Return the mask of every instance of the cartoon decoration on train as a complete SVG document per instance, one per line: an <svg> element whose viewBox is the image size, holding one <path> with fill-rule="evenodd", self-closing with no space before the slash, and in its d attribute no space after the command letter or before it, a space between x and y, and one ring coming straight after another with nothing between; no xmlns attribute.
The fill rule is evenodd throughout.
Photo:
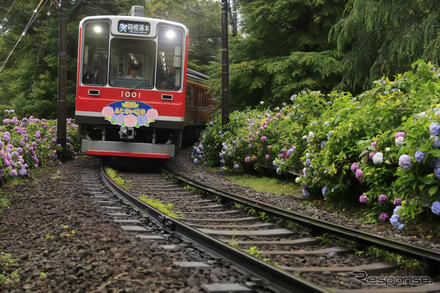
<svg viewBox="0 0 440 293"><path fill-rule="evenodd" d="M102 113L105 118L105 120L109 121L114 125L118 125L122 126L140 128L138 127L144 126L149 127L149 123L155 122L155 120L158 116L158 111L149 105L145 103L132 101L120 101L109 104L102 109Z"/></svg>

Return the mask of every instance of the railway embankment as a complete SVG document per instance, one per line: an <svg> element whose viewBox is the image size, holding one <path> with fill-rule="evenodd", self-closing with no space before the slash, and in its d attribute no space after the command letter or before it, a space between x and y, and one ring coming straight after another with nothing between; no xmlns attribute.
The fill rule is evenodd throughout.
<svg viewBox="0 0 440 293"><path fill-rule="evenodd" d="M436 250L440 250L440 238L423 237L427 231L422 224L408 227L400 232L396 230L388 223L383 223L371 224L358 221L356 218L341 210L336 210L320 209L310 205L304 204L303 200L297 198L294 194L284 195L276 195L272 193L265 193L257 191L252 188L238 185L232 183L223 175L217 170L213 170L201 164L194 164L190 156L191 149L186 149L181 151L177 157L170 160L169 164L169 168L177 173L184 175L193 179L220 189L266 203L281 208L294 211L315 218L327 221L347 227L389 238L426 248Z"/></svg>
<svg viewBox="0 0 440 293"><path fill-rule="evenodd" d="M99 179L100 162L90 157L84 157L77 160L70 161L49 172L43 172L23 184L3 186L3 191L9 193L11 204L0 215L0 292L78 292L200 292L203 284L223 281L240 280L243 276L233 271L225 271L216 268L191 270L174 265L174 261L191 260L199 260L205 257L198 250L177 245L172 249L166 249L162 244L173 244L173 240L167 241L146 241L138 237L132 232L121 229L121 224L116 222L94 192L111 195L109 191L99 184L99 180L93 183L94 176ZM127 211L135 221L143 218L120 203L119 211ZM152 233L161 233L160 228L150 222L146 229Z"/></svg>

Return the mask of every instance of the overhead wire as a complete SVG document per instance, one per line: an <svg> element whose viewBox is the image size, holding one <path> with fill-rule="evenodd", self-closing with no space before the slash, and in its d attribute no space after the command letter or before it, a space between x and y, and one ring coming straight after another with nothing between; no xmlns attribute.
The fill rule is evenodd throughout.
<svg viewBox="0 0 440 293"><path fill-rule="evenodd" d="M1 73L3 69L8 61L10 57L21 40L26 34L26 33L29 28L33 23L38 16L41 11L47 2L48 1L42 0L41 0L36 9L34 10L30 20L29 21L19 38L16 42L14 46L8 56L3 63L0 69L0 71ZM42 3L43 1L44 3L40 10L38 10L40 7Z"/></svg>

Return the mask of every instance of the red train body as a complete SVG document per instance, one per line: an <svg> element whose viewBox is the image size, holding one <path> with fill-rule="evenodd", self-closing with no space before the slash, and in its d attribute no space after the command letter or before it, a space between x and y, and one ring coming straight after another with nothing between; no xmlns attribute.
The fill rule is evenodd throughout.
<svg viewBox="0 0 440 293"><path fill-rule="evenodd" d="M79 127L79 133L82 144L82 151L89 155L158 158L167 158L175 156L177 148L182 146L184 139L191 139L210 118L212 103L204 83L209 77L187 68L188 44L188 30L184 25L159 19L133 16L94 16L82 19L79 29L79 42L77 88L75 117Z"/></svg>

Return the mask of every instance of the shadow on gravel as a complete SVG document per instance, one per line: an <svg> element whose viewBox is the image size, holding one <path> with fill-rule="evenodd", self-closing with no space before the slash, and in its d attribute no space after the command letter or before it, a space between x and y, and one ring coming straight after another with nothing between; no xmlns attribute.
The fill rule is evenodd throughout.
<svg viewBox="0 0 440 293"><path fill-rule="evenodd" d="M120 157L101 157L100 159L104 167L111 167L123 172L149 173L158 173L162 167L164 167L168 160L160 159L135 158L124 157L118 158Z"/></svg>

